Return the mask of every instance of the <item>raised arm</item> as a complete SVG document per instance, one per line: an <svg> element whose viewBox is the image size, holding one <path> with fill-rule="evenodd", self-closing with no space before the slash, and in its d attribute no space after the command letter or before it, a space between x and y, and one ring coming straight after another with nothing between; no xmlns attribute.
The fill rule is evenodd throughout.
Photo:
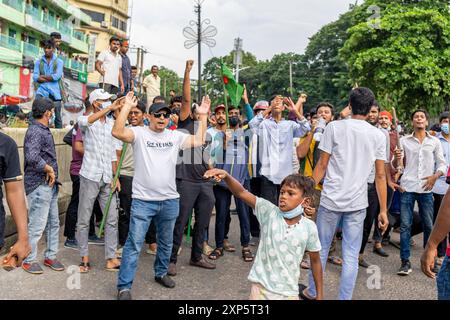
<svg viewBox="0 0 450 320"><path fill-rule="evenodd" d="M249 101L248 94L245 83L244 85L243 97L244 103L244 110L246 117L248 121L252 120L254 116L252 107L251 106Z"/></svg>
<svg viewBox="0 0 450 320"><path fill-rule="evenodd" d="M251 193L244 188L241 184L224 170L217 169L213 169L208 171L204 174L205 179L213 179L218 182L224 180L228 187L235 197L239 198L243 201L249 206L254 209L256 206L256 196Z"/></svg>
<svg viewBox="0 0 450 320"><path fill-rule="evenodd" d="M197 108L197 112L199 115L199 127L197 130L195 135L191 135L186 141L182 147L184 149L193 148L202 146L205 142L206 138L207 124L207 119L210 108L211 102L208 95L207 97L203 97L201 106Z"/></svg>
<svg viewBox="0 0 450 320"><path fill-rule="evenodd" d="M130 91L125 97L125 103L121 109L120 113L115 122L113 127L112 134L115 138L127 143L131 143L135 140L134 132L130 129L125 127L126 123L129 113L133 107L137 106L137 97L134 96L134 92Z"/></svg>
<svg viewBox="0 0 450 320"><path fill-rule="evenodd" d="M184 76L183 84L182 105L180 115L180 119L178 120L182 121L186 120L190 115L191 117L191 94L190 77L190 73L194 64L194 60L190 60L186 61L186 66Z"/></svg>

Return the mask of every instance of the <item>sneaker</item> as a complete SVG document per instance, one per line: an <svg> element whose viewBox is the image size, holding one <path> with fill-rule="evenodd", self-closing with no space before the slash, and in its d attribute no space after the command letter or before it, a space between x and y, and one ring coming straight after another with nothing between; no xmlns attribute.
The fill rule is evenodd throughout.
<svg viewBox="0 0 450 320"><path fill-rule="evenodd" d="M170 263L168 269L168 273L166 273L170 276L175 276L177 275L176 264L174 263Z"/></svg>
<svg viewBox="0 0 450 320"><path fill-rule="evenodd" d="M175 286L175 282L167 275L163 276L165 277L155 277L155 281L163 286L167 288L174 288Z"/></svg>
<svg viewBox="0 0 450 320"><path fill-rule="evenodd" d="M88 240L88 244L95 245L103 246L105 244L104 239L105 238L100 238L96 236L98 235L92 235L94 236L89 236Z"/></svg>
<svg viewBox="0 0 450 320"><path fill-rule="evenodd" d="M65 244L64 242L64 247L70 249L78 250L79 249L77 240L75 239L66 239Z"/></svg>
<svg viewBox="0 0 450 320"><path fill-rule="evenodd" d="M118 300L132 300L132 298L131 293L129 289L125 289L118 291L117 301Z"/></svg>
<svg viewBox="0 0 450 320"><path fill-rule="evenodd" d="M400 268L398 272L397 271L397 275L404 276L405 276L409 275L412 271L411 264L409 260L402 260L402 263Z"/></svg>
<svg viewBox="0 0 450 320"><path fill-rule="evenodd" d="M57 259L53 260L49 259L45 259L44 264L46 266L51 268L52 270L57 271L63 271L65 270L65 266L59 261Z"/></svg>
<svg viewBox="0 0 450 320"><path fill-rule="evenodd" d="M207 261L206 260L202 258L201 260L197 261L196 262L191 260L190 263L191 266L195 266L206 269L216 269L216 265Z"/></svg>
<svg viewBox="0 0 450 320"><path fill-rule="evenodd" d="M22 269L31 274L32 274L36 275L41 274L44 272L39 263L35 262L31 263L27 263L23 262L22 265Z"/></svg>

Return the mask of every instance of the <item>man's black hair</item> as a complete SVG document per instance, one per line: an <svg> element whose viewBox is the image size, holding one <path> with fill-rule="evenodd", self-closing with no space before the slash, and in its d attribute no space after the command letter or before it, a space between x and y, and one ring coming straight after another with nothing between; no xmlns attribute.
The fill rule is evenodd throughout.
<svg viewBox="0 0 450 320"><path fill-rule="evenodd" d="M351 91L349 100L353 115L357 115L366 116L369 114L371 108L374 104L375 98L374 93L368 88L363 87L359 87L354 89Z"/></svg>
<svg viewBox="0 0 450 320"><path fill-rule="evenodd" d="M151 69L156 68L158 68L159 71L159 67L157 65L153 65L151 68Z"/></svg>
<svg viewBox="0 0 450 320"><path fill-rule="evenodd" d="M269 105L271 105L272 101L277 97L282 95L280 94L275 94L271 96L268 102L269 102Z"/></svg>
<svg viewBox="0 0 450 320"><path fill-rule="evenodd" d="M157 96L153 99L152 103L156 103L157 100L163 101L165 104L166 100L163 96Z"/></svg>
<svg viewBox="0 0 450 320"><path fill-rule="evenodd" d="M375 99L373 104L372 107L376 107L378 110L379 113L381 110L380 106L377 100Z"/></svg>
<svg viewBox="0 0 450 320"><path fill-rule="evenodd" d="M109 41L109 44L113 43L111 42L119 41L120 43L120 39L118 37L114 36L112 36Z"/></svg>
<svg viewBox="0 0 450 320"><path fill-rule="evenodd" d="M22 111L18 111L20 112L16 113L16 117L23 121L24 119L25 121L26 117L25 113L22 112Z"/></svg>
<svg viewBox="0 0 450 320"><path fill-rule="evenodd" d="M34 101L32 105L32 117L35 119L41 119L45 113L46 111L50 111L54 108L54 104L53 101L48 98L43 97L39 97L34 100Z"/></svg>
<svg viewBox="0 0 450 320"><path fill-rule="evenodd" d="M58 39L62 39L62 37L60 33L58 32L52 32L50 35L51 38Z"/></svg>
<svg viewBox="0 0 450 320"><path fill-rule="evenodd" d="M441 123L444 119L449 118L450 118L450 112L446 111L442 113L439 118L439 123Z"/></svg>
<svg viewBox="0 0 450 320"><path fill-rule="evenodd" d="M413 120L415 115L420 112L425 114L426 120L429 120L429 115L427 111L423 109L418 109L414 111L411 116L411 120Z"/></svg>
<svg viewBox="0 0 450 320"><path fill-rule="evenodd" d="M144 101L140 100L139 99L136 107L144 114L146 113L146 103Z"/></svg>
<svg viewBox="0 0 450 320"><path fill-rule="evenodd" d="M134 70L138 70L137 66L131 66L131 69Z"/></svg>
<svg viewBox="0 0 450 320"><path fill-rule="evenodd" d="M317 114L319 109L320 108L322 107L326 107L330 108L332 116L334 113L334 107L331 103L325 102L320 102L317 106L314 112Z"/></svg>
<svg viewBox="0 0 450 320"><path fill-rule="evenodd" d="M241 115L241 109L238 107L234 106L230 106L228 109L228 113L229 113L233 110L238 110Z"/></svg>
<svg viewBox="0 0 450 320"><path fill-rule="evenodd" d="M436 124L434 125L429 129L432 131L437 132L441 132L441 126L440 124Z"/></svg>
<svg viewBox="0 0 450 320"><path fill-rule="evenodd" d="M43 42L42 46L45 50L45 48L50 48L54 49L55 47L55 43L52 39L48 39Z"/></svg>
<svg viewBox="0 0 450 320"><path fill-rule="evenodd" d="M171 105L172 105L177 102L180 103L182 103L182 96L176 96L172 98L171 97L170 104Z"/></svg>

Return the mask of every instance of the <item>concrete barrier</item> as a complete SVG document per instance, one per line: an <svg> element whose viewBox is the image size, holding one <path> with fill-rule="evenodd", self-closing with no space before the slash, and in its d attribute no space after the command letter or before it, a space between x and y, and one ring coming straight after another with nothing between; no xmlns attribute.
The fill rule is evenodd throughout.
<svg viewBox="0 0 450 320"><path fill-rule="evenodd" d="M65 213L69 204L72 191L72 185L70 177L70 163L72 159L71 147L64 143L63 139L68 130L64 129L51 129L54 138L56 149L58 165L58 179L62 184L62 185L59 191L59 197L58 204L60 216L60 222L62 226L65 218ZM6 214L5 243L3 250L0 253L0 255L6 252L9 247L15 242L17 237L16 232L16 228L11 216L5 199L2 200L5 208ZM23 146L25 135L27 129L17 128L4 128L0 130L14 139L18 146L22 172L24 167L23 162L24 158L23 151Z"/></svg>

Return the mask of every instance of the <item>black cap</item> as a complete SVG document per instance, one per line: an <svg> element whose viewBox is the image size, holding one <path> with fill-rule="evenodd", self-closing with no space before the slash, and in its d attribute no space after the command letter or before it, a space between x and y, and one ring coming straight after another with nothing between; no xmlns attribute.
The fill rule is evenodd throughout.
<svg viewBox="0 0 450 320"><path fill-rule="evenodd" d="M166 110L169 114L171 113L171 109L166 105L168 104L162 103L155 103L151 105L149 112L150 114L157 113L162 110Z"/></svg>

